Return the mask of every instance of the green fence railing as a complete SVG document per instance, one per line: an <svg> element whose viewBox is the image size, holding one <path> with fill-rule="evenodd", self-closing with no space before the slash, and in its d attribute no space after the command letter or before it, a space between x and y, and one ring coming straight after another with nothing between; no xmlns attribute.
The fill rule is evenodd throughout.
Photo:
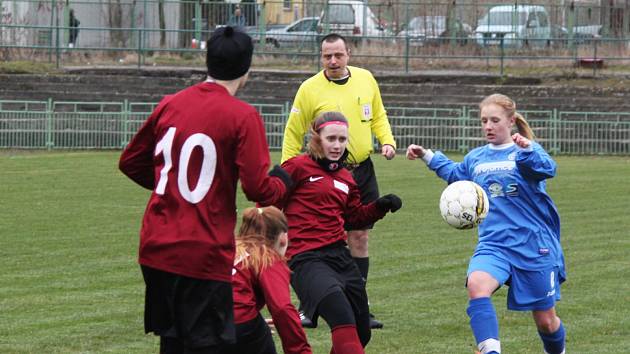
<svg viewBox="0 0 630 354"><path fill-rule="evenodd" d="M119 102L62 102L64 101L0 101L0 148L25 149L120 149L126 145L155 107L157 103ZM540 142L553 154L604 155L630 155L630 112L577 112L551 110L547 111L522 111ZM447 151L466 151L485 143L478 119L478 109L465 106L459 108L436 108L388 107L388 116L400 151L410 144L415 143ZM268 142L271 149L281 149L284 130L290 107L288 102L284 104L253 104L263 117Z"/></svg>

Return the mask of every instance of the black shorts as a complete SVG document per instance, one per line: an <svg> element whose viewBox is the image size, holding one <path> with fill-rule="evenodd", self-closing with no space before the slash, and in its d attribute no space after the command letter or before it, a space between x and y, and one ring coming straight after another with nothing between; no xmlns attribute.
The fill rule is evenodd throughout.
<svg viewBox="0 0 630 354"><path fill-rule="evenodd" d="M236 325L236 332L237 342L234 344L228 345L225 351L225 354L277 354L271 332L269 327L261 315L259 313L258 316L252 320Z"/></svg>
<svg viewBox="0 0 630 354"><path fill-rule="evenodd" d="M316 326L318 317L317 308L322 299L334 292L343 292L350 303L356 318L360 318L360 315L369 313L368 300L364 281L355 262L344 242L337 243L314 250L301 253L295 256L290 260L289 265L292 271L291 278L291 284L300 301L302 309Z"/></svg>
<svg viewBox="0 0 630 354"><path fill-rule="evenodd" d="M368 204L379 198L379 191L373 164L370 158L368 158L357 166L351 170L351 172L361 194L361 204ZM373 228L374 224L367 225L358 229L347 223L344 225L345 231L354 230L364 230Z"/></svg>
<svg viewBox="0 0 630 354"><path fill-rule="evenodd" d="M159 270L145 266L141 267L146 286L145 303L145 333L152 332L159 336L175 338L182 342L186 348L195 349L209 347L220 347L235 341L235 329L233 315L232 283L209 280L196 279Z"/></svg>

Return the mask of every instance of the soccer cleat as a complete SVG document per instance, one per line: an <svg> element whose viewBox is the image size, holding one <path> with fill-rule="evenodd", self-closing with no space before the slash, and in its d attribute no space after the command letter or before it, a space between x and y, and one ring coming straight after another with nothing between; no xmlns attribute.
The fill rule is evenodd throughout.
<svg viewBox="0 0 630 354"><path fill-rule="evenodd" d="M302 327L307 328L316 328L316 326L310 318L302 311L298 311Z"/></svg>
<svg viewBox="0 0 630 354"><path fill-rule="evenodd" d="M382 329L383 327L383 323L377 320L374 315L370 313L369 315L370 319L370 328L373 329Z"/></svg>

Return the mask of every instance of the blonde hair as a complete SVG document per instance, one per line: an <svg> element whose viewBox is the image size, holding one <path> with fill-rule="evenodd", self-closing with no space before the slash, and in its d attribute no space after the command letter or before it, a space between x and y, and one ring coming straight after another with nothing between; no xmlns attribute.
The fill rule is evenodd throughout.
<svg viewBox="0 0 630 354"><path fill-rule="evenodd" d="M523 136L531 140L536 139L533 131L525 118L521 114L516 111L516 105L514 101L506 95L498 94L493 94L488 96L481 101L479 105L480 110L484 107L488 105L493 104L500 106L507 114L509 118L514 117L518 132Z"/></svg>
<svg viewBox="0 0 630 354"><path fill-rule="evenodd" d="M341 112L329 111L328 112L324 112L317 116L313 121L310 128L310 133L311 137L307 145L307 151L309 155L317 159L321 159L325 157L325 154L323 150L321 137L319 133L320 133L323 124L333 121L345 123L348 126L348 122L344 115Z"/></svg>
<svg viewBox="0 0 630 354"><path fill-rule="evenodd" d="M288 231L288 223L286 218L282 211L272 205L268 207L260 208L251 207L244 210L242 219L242 223L236 237L236 255L235 259L241 261L244 268L251 268L257 276L264 268L272 265L278 259L282 259L282 256L273 248L280 234Z"/></svg>

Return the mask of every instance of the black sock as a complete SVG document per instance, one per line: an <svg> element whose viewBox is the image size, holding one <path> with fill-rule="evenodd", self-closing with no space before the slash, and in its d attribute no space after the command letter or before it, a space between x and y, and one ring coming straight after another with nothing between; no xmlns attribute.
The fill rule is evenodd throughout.
<svg viewBox="0 0 630 354"><path fill-rule="evenodd" d="M363 257L359 258L357 257L353 257L353 258L359 269L361 275L364 279L366 282L368 277L369 263L369 257Z"/></svg>

